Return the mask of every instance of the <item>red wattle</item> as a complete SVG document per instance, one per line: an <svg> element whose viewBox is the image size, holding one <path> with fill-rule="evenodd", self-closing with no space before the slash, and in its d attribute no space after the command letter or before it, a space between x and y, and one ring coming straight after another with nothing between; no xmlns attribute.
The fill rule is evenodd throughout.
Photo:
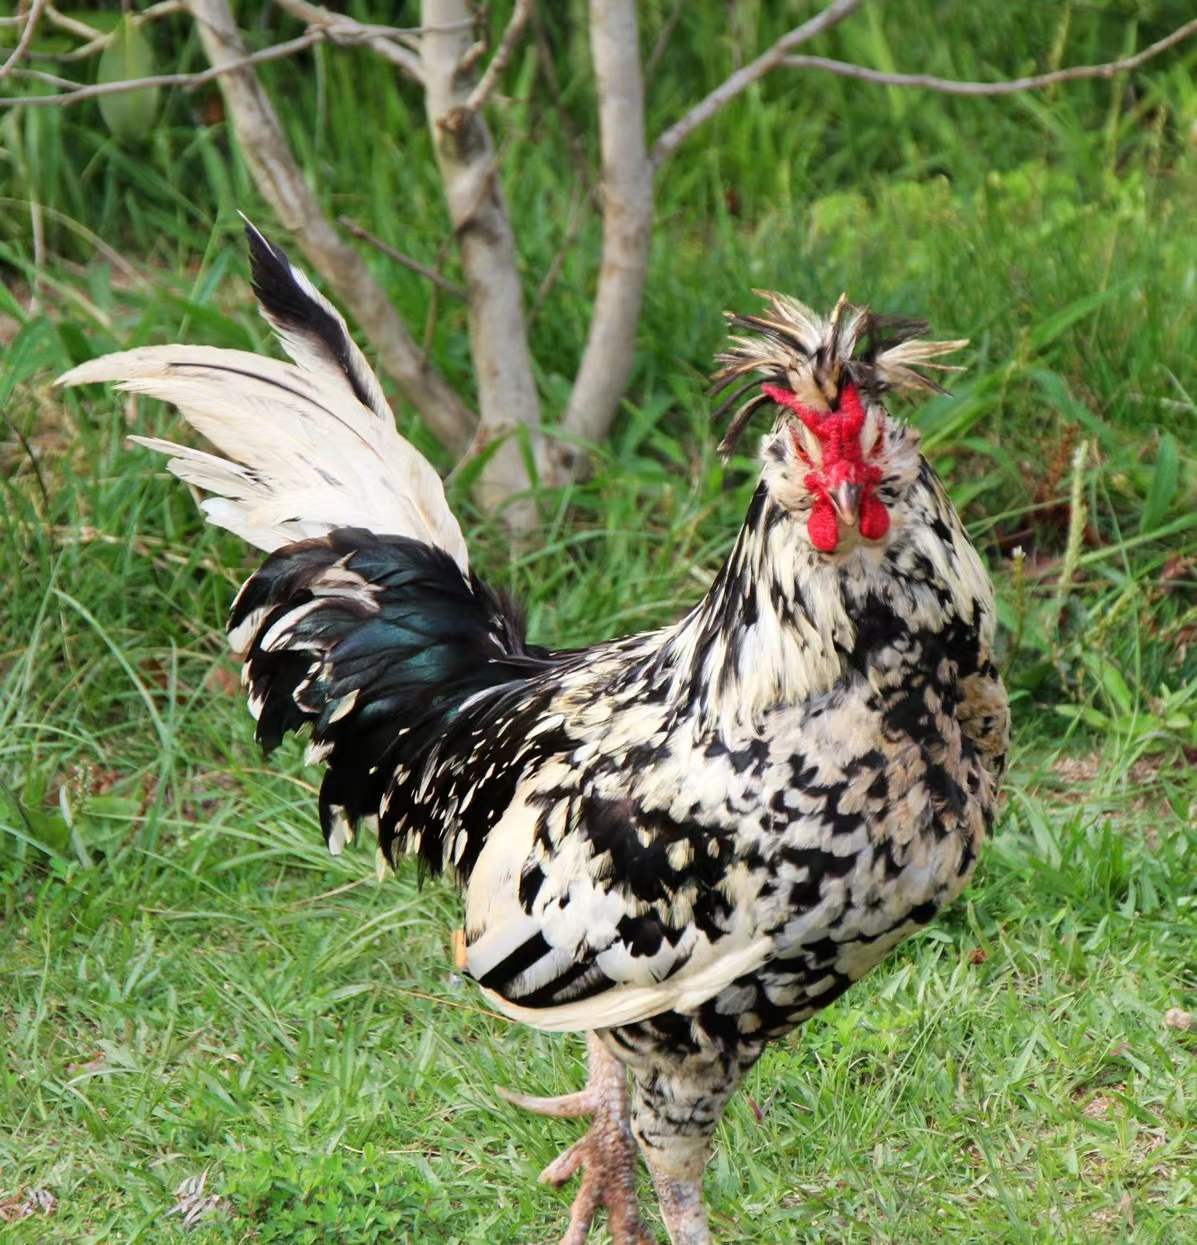
<svg viewBox="0 0 1197 1245"><path fill-rule="evenodd" d="M859 529L862 536L869 540L879 540L887 533L890 521L888 512L883 504L874 496L869 494L862 501L859 519Z"/></svg>
<svg viewBox="0 0 1197 1245"><path fill-rule="evenodd" d="M812 545L823 552L834 552L838 544L838 527L834 508L829 500L824 498L817 500L808 519L808 532Z"/></svg>

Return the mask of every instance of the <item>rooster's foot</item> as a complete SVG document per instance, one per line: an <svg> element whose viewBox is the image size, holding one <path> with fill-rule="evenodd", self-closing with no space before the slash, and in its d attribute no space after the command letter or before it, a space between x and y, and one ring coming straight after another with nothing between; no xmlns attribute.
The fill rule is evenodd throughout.
<svg viewBox="0 0 1197 1245"><path fill-rule="evenodd" d="M635 1192L637 1147L630 1131L626 1079L623 1067L592 1034L588 1035L589 1073L585 1089L562 1097L538 1098L499 1088L498 1092L508 1102L536 1113L565 1119L593 1115L593 1123L585 1135L558 1156L540 1175L540 1181L560 1187L581 1169L583 1179L571 1209L569 1227L559 1245L584 1245L599 1207L607 1206L609 1231L614 1245L655 1245L640 1218Z"/></svg>

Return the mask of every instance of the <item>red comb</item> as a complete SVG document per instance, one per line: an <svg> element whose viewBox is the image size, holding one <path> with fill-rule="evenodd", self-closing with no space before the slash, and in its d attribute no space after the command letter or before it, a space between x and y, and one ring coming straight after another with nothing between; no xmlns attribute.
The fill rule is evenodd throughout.
<svg viewBox="0 0 1197 1245"><path fill-rule="evenodd" d="M866 416L856 386L849 384L843 388L837 410L824 412L804 405L794 392L777 385L767 383L762 385L762 392L775 402L795 413L801 421L819 440L823 449L824 466L829 467L838 460L860 461L859 436Z"/></svg>

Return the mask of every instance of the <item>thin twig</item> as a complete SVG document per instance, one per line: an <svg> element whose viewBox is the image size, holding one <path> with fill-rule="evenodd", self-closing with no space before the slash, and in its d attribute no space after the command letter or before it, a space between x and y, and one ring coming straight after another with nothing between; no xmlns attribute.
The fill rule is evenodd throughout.
<svg viewBox="0 0 1197 1245"><path fill-rule="evenodd" d="M310 26L326 24L337 29L351 32L359 39L382 38L409 39L416 38L427 31L442 31L455 28L459 25L468 28L474 24L470 20L441 26L398 26L360 22L343 14L333 12L308 0L274 0L278 6Z"/></svg>
<svg viewBox="0 0 1197 1245"><path fill-rule="evenodd" d="M343 215L338 218L340 224L352 235L367 243L397 263L420 275L456 298L463 300L468 299L468 293L465 288L450 281L435 269L401 252L369 232L357 222Z"/></svg>
<svg viewBox="0 0 1197 1245"><path fill-rule="evenodd" d="M663 57L686 5L686 0L676 0L675 5L661 29L645 64L644 77L646 88L651 85L660 61Z"/></svg>
<svg viewBox="0 0 1197 1245"><path fill-rule="evenodd" d="M486 54L489 44L486 39L480 38L475 41L463 54L458 63L457 71L463 80L472 75L472 72Z"/></svg>
<svg viewBox="0 0 1197 1245"><path fill-rule="evenodd" d="M535 0L516 0L515 6L495 53L486 69L467 97L464 107L475 112L482 108L505 70L524 31L533 9Z"/></svg>
<svg viewBox="0 0 1197 1245"><path fill-rule="evenodd" d="M650 162L655 169L696 129L753 83L778 66L790 51L838 24L859 8L863 0L834 0L829 6L785 35L755 59L731 75L658 137L650 152Z"/></svg>
<svg viewBox="0 0 1197 1245"><path fill-rule="evenodd" d="M323 40L325 36L323 30L313 29L295 39L274 45L225 64L197 72L156 75L142 78L81 86L77 89L56 95L13 97L0 97L0 107L24 106L29 107L66 106L88 99L152 87L177 86L194 89L222 76L250 66L294 55Z"/></svg>
<svg viewBox="0 0 1197 1245"><path fill-rule="evenodd" d="M413 28L404 28L362 23L342 14L332 12L307 0L274 0L278 7L306 24L309 30L317 29L323 31L328 39L339 46L365 45L392 62L417 82L423 81L417 54L397 42L419 32Z"/></svg>
<svg viewBox="0 0 1197 1245"><path fill-rule="evenodd" d="M6 420L24 451L32 467L37 485L43 504L42 517L53 512L49 490L38 459L24 433L12 420Z"/></svg>
<svg viewBox="0 0 1197 1245"><path fill-rule="evenodd" d="M13 51L0 68L0 81L4 78L24 57L32 41L47 0L32 0L20 35Z"/></svg>
<svg viewBox="0 0 1197 1245"><path fill-rule="evenodd" d="M102 51L116 38L117 28L107 32L100 31L59 11L51 5L46 9L46 18L53 25L85 40L84 44L67 52L34 53L40 59L61 62L70 62L86 59ZM134 24L139 26L186 10L182 0L159 0L161 1L140 12L129 15Z"/></svg>
<svg viewBox="0 0 1197 1245"><path fill-rule="evenodd" d="M536 290L528 318L530 326L535 322L549 294L557 282L567 256L577 238L582 219L581 209L586 197L584 189L579 181L575 179L572 186L566 227L561 242Z"/></svg>
<svg viewBox="0 0 1197 1245"><path fill-rule="evenodd" d="M57 8L51 5L47 10L47 19L56 27L85 40L89 40L102 33L88 24L66 14L61 13Z"/></svg>
<svg viewBox="0 0 1197 1245"><path fill-rule="evenodd" d="M45 245L44 222L41 204L36 198L30 198L29 203L31 232L33 248L34 268L30 286L29 315L38 315L41 309L40 291L41 275L45 267Z"/></svg>
<svg viewBox="0 0 1197 1245"><path fill-rule="evenodd" d="M15 66L9 72L11 77L26 79L69 90L73 90L79 85L76 81L46 72L32 69L22 66Z"/></svg>
<svg viewBox="0 0 1197 1245"><path fill-rule="evenodd" d="M1136 54L1117 61L1094 65L1077 66L1026 77L992 82L978 82L948 79L922 74L887 73L867 67L831 59L802 55L786 57L783 63L786 67L825 71L840 76L890 86L920 88L959 96L988 97L1039 89L1063 82L1098 78L1107 79L1135 68L1197 32L1197 20L1193 20Z"/></svg>

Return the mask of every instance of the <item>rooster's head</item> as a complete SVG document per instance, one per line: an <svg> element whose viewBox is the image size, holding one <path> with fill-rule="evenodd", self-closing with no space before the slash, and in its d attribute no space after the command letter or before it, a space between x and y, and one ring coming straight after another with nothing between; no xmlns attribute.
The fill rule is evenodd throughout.
<svg viewBox="0 0 1197 1245"><path fill-rule="evenodd" d="M826 319L794 299L766 292L767 307L762 315L727 314L732 327L752 334L733 335L729 349L719 355L712 393L731 391L716 412L717 417L740 403L719 448L728 455L757 408L772 403L780 413L764 450L766 477L779 500L791 510L806 512L809 540L820 552L834 553L851 534L869 543L881 540L890 528L890 510L918 469L917 433L888 416L883 396L892 389L943 390L919 369L960 370L934 360L965 345L965 341L929 341L919 336L928 326L922 321L882 316L840 300Z"/></svg>

